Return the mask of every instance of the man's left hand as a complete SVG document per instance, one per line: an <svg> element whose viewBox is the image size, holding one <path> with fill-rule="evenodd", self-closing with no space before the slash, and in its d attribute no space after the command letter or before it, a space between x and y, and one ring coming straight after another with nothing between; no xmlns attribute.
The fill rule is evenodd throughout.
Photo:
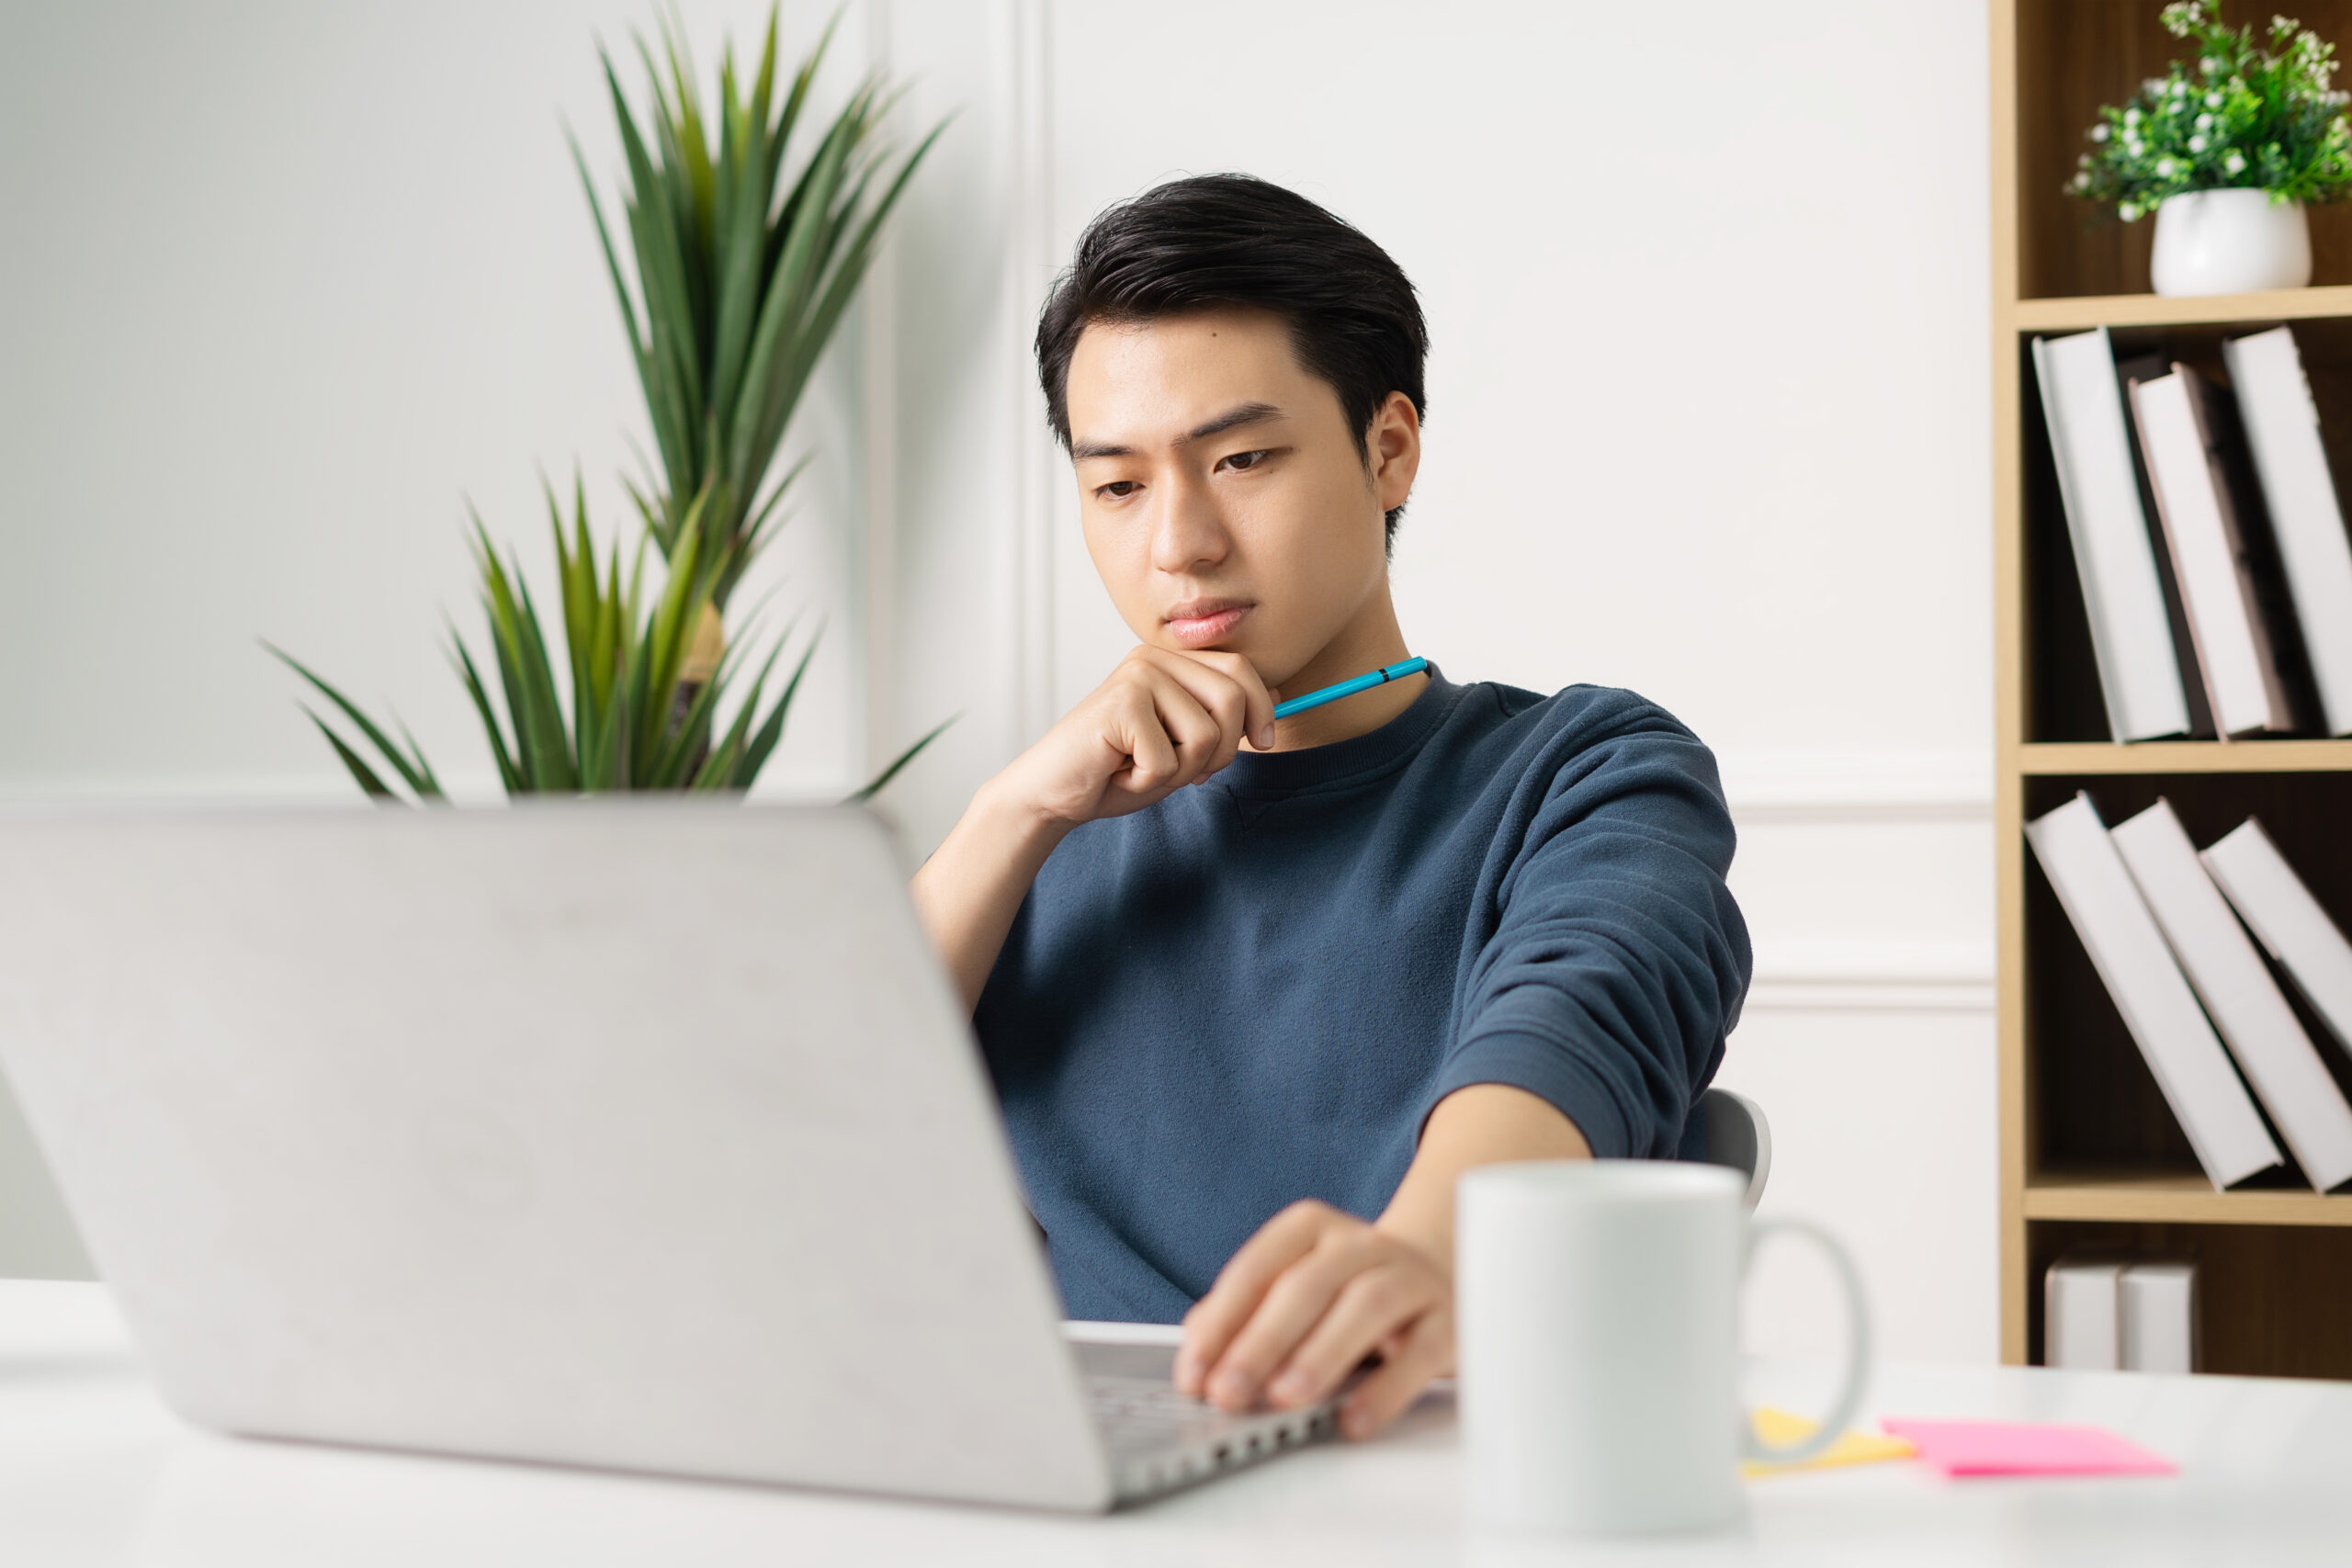
<svg viewBox="0 0 2352 1568"><path fill-rule="evenodd" d="M1340 1412L1340 1430L1351 1438L1372 1436L1409 1404L1432 1378L1451 1371L1455 1355L1452 1275L1423 1248L1321 1201L1306 1199L1282 1210L1237 1252L1183 1320L1184 1337L1173 1373L1179 1390L1236 1412L1262 1402L1280 1410L1313 1404L1329 1397L1371 1355L1379 1364L1350 1393Z"/></svg>

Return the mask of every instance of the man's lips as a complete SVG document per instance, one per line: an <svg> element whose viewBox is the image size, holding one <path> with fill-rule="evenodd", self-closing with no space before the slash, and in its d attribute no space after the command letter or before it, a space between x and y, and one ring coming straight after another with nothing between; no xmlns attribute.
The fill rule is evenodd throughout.
<svg viewBox="0 0 2352 1568"><path fill-rule="evenodd" d="M1168 615L1165 621L1176 641L1189 648L1204 648L1225 638L1254 607L1247 603L1226 600L1199 600L1176 605Z"/></svg>

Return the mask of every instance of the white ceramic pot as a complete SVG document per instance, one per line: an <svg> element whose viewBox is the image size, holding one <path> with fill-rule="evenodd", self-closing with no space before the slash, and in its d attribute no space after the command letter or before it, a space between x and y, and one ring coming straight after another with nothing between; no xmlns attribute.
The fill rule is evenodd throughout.
<svg viewBox="0 0 2352 1568"><path fill-rule="evenodd" d="M2249 187L2188 192L2164 199L2156 213L2151 272L2155 293L2167 296L2201 296L2303 287L2310 282L2312 263L2306 213L2300 203L2272 204L2267 192Z"/></svg>

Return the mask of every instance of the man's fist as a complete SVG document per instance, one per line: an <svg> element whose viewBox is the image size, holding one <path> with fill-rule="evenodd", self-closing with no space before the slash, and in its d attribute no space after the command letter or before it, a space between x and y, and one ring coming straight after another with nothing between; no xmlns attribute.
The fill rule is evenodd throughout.
<svg viewBox="0 0 2352 1568"><path fill-rule="evenodd" d="M1246 739L1261 749L1272 748L1274 737L1273 697L1246 658L1229 652L1183 652L1141 645L1128 654L1107 679L992 783L1024 807L1063 827L1145 809L1179 788L1211 775L1227 765Z"/></svg>

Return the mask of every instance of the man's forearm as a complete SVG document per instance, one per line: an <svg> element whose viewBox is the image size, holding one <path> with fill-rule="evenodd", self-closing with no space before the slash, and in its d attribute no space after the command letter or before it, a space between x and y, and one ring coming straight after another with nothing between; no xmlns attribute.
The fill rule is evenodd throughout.
<svg viewBox="0 0 2352 1568"><path fill-rule="evenodd" d="M984 786L947 838L913 877L911 890L918 915L948 969L967 1011L975 1006L1034 879L1069 829L1005 800L998 791Z"/></svg>
<svg viewBox="0 0 2352 1568"><path fill-rule="evenodd" d="M1520 1160L1590 1157L1590 1147L1577 1125L1549 1102L1526 1090L1500 1084L1479 1084L1458 1089L1441 1101L1427 1121L1415 1158L1375 1227L1422 1250L1450 1274L1453 1269L1456 1181L1464 1172L1477 1166Z"/></svg>

